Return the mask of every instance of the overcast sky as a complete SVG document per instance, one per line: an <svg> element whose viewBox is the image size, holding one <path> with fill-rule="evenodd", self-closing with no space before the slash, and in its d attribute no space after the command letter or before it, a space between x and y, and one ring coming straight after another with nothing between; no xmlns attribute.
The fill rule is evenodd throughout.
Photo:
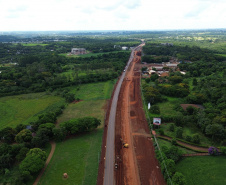
<svg viewBox="0 0 226 185"><path fill-rule="evenodd" d="M226 0L0 0L0 31L40 31L63 30L151 30L174 29L187 29L226 28Z"/></svg>

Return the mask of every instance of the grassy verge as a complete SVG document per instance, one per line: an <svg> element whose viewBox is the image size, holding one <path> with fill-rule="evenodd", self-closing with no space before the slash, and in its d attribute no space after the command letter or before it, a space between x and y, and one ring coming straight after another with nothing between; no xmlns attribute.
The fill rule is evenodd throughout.
<svg viewBox="0 0 226 185"><path fill-rule="evenodd" d="M29 122L33 121L37 118L37 114L48 108L50 106L56 103L64 100L63 98L55 96L47 95L44 93L33 93L31 94L26 94L14 96L4 97L0 98L0 118L1 116L0 123L0 129L1 129L7 126L14 127L20 123L24 124L28 124Z"/></svg>
<svg viewBox="0 0 226 185"><path fill-rule="evenodd" d="M226 157L224 156L197 156L195 157L188 157L181 160L176 166L176 171L183 173L185 175L187 182L187 184L192 185L197 185L201 184L210 185L216 184L214 185L225 185L226 183L225 173L226 169Z"/></svg>

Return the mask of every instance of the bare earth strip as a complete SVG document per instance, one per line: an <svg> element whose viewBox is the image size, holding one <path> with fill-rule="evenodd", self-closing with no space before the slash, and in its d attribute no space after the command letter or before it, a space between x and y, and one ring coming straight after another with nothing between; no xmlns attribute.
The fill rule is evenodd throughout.
<svg viewBox="0 0 226 185"><path fill-rule="evenodd" d="M140 89L140 70L139 65L137 65L140 61L140 53L136 52L133 61L129 67L123 82L119 96L117 110L116 118L115 139L115 157L116 155L115 163L119 166L115 170L115 176L117 185L161 185L166 185L162 174L157 160L155 157L155 153L153 145L151 138L150 132L143 108ZM123 142L128 143L130 148L123 148Z"/></svg>

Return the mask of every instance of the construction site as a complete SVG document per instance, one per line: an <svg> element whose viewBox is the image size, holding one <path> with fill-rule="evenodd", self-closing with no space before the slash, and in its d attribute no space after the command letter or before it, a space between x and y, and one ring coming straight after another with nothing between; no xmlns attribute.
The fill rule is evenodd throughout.
<svg viewBox="0 0 226 185"><path fill-rule="evenodd" d="M114 144L114 148L112 152L114 156L114 164L113 181L104 179L106 176L108 166L106 166L108 158L106 151L106 138L110 132L107 128L110 121L108 121L110 110L108 110L106 118L105 129L103 139L102 155L100 162L98 178L97 184L134 185L162 185L166 184L162 175L159 164L155 156L154 148L150 131L143 107L140 88L141 82L141 67L140 63L141 59L141 47L133 52L132 60L128 66L123 79L118 97L115 120ZM112 101L111 99L109 108L112 108Z"/></svg>

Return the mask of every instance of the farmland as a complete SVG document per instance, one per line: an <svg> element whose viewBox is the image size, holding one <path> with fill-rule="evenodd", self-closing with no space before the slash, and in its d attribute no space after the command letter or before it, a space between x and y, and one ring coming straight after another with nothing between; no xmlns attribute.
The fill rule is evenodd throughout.
<svg viewBox="0 0 226 185"><path fill-rule="evenodd" d="M64 111L62 115L57 118L57 123L61 123L69 120L73 118L77 118L87 116L92 116L97 118L101 120L101 126L94 132L83 135L79 135L59 143L58 142L56 146L56 150L50 163L39 184L48 184L54 182L54 184L61 184L64 182L68 184L72 183L79 184L87 185L96 183L97 174L98 168L98 157L100 156L102 137L103 131L102 127L103 127L105 108L107 101L110 97L115 83L115 81L109 81L105 82L101 82L81 85L80 87L70 87L69 90L78 97L82 100L76 103L72 103L67 106ZM68 179L62 179L62 174L67 172L69 176Z"/></svg>
<svg viewBox="0 0 226 185"><path fill-rule="evenodd" d="M222 164L226 164L226 157L224 156L220 156L216 157L212 156L199 156L195 157L188 157L183 159L176 165L177 171L181 172L185 175L187 182L187 184L192 185L197 185L201 184L210 185L216 184L214 185L222 185L226 184L225 174L226 166Z"/></svg>
<svg viewBox="0 0 226 185"><path fill-rule="evenodd" d="M0 127L1 129L7 126L14 127L19 124L30 124L28 123L36 120L39 113L41 113L50 106L52 106L58 102L64 102L63 98L56 96L47 95L44 93L30 93L32 94L15 95L17 96L1 97L0 100Z"/></svg>
<svg viewBox="0 0 226 185"><path fill-rule="evenodd" d="M56 149L53 157L44 175L39 184L42 185L53 184L57 185L66 184L76 184L85 185L96 184L97 173L98 167L98 158L100 154L102 138L102 129L98 129L97 131L87 134L75 137L70 139L63 142L57 143ZM63 173L68 173L69 178L63 179L62 177Z"/></svg>

